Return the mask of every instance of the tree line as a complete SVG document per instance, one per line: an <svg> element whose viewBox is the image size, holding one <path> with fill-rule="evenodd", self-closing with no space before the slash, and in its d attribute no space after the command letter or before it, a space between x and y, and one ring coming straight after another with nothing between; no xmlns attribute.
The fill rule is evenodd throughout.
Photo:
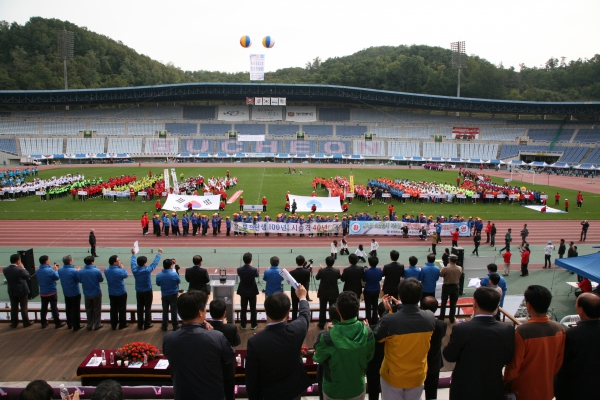
<svg viewBox="0 0 600 400"><path fill-rule="evenodd" d="M57 56L56 31L64 29L74 32L75 43L73 60L68 61L69 89L156 85L195 82L249 82L249 72L228 73L216 71L184 71L171 63L163 64L135 51L122 43L66 21L33 17L23 25L0 20L0 90L48 90L64 88L63 63ZM285 68L265 74L265 83L312 84L325 84L447 96L456 96L457 72L451 67L451 50L423 45L370 47L348 56L331 58L323 61L318 57L306 63L304 68ZM495 65L475 55L467 56L467 68L461 71L461 96L475 98L538 101L600 101L600 53L590 58L568 61L564 58L550 57L543 67L531 67L521 64L518 69Z"/></svg>

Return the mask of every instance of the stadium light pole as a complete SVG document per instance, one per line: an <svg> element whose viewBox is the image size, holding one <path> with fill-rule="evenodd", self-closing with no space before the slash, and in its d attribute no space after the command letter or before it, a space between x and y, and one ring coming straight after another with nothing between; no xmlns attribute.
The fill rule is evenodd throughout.
<svg viewBox="0 0 600 400"><path fill-rule="evenodd" d="M451 58L452 68L458 70L457 96L460 97L460 89L461 69L467 69L466 60L466 56L465 41L459 41L457 42L452 42L451 45L452 56ZM459 111L455 114L459 117Z"/></svg>
<svg viewBox="0 0 600 400"><path fill-rule="evenodd" d="M64 68L64 78L65 90L68 90L67 62L67 60L72 60L74 56L74 32L64 30L57 30L57 49L58 57L63 60ZM67 111L69 108L67 105L66 107Z"/></svg>

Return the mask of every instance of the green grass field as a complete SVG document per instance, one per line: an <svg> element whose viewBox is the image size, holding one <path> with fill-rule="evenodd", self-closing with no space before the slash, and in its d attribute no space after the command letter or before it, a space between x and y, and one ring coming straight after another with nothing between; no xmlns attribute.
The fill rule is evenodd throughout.
<svg viewBox="0 0 600 400"><path fill-rule="evenodd" d="M269 203L268 214L272 217L283 211L286 191L299 195L310 195L312 191L311 183L314 176L330 178L337 175L348 176L351 172L350 167L335 169L296 165L297 170L303 169L303 175L287 175L284 168L270 168L218 167L212 168L176 167L177 177L182 173L187 177L201 174L206 178L213 176L224 176L227 170L238 179L239 184L228 192L229 197L237 190L242 190L246 204L259 204L263 196L267 196ZM0 202L0 219L61 220L138 220L145 211L154 212L154 202L143 202L139 198L134 202L122 198L116 203L110 200L93 199L85 202L73 201L70 196L50 201L40 202L38 195L13 201ZM600 207L592 207L598 199L599 195L583 192L587 206L579 210L575 206L575 197L576 191L541 185L521 182L514 180L513 184L547 192L552 199L553 193L560 192L562 199L569 198L572 204L569 214L542 214L514 204L444 204L394 203L399 216L405 213L413 214L422 212L428 215L451 215L478 216L485 220L523 220L548 219L565 220L600 219ZM457 175L457 170L440 172L421 169L392 169L383 167L379 169L352 169L356 184L366 184L367 180L382 177L394 179L404 179L454 183ZM69 173L81 173L88 177L101 177L106 180L110 177L125 174L135 174L139 176L148 174L148 166L81 168L75 166L66 166L40 171L39 177L44 179ZM372 215L376 212L383 216L387 214L387 206L376 201L369 207L363 202L355 201L350 207L349 213L369 211ZM237 200L235 204L228 205L224 215L230 215L238 210ZM317 196L326 196L325 190L317 189ZM152 168L154 174L160 173L162 169ZM501 178L493 178L497 183L504 183Z"/></svg>

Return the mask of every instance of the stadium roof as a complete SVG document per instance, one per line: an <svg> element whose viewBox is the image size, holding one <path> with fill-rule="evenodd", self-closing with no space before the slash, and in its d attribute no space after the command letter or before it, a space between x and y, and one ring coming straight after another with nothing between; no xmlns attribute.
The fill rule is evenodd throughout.
<svg viewBox="0 0 600 400"><path fill-rule="evenodd" d="M168 85L96 89L12 91L0 90L0 105L93 105L108 104L154 102L201 101L245 101L247 97L277 97L286 98L288 102L324 102L353 105L365 105L381 107L395 107L467 112L528 114L600 115L600 102L533 102L463 98L417 94L341 86L293 84L245 83L189 83Z"/></svg>

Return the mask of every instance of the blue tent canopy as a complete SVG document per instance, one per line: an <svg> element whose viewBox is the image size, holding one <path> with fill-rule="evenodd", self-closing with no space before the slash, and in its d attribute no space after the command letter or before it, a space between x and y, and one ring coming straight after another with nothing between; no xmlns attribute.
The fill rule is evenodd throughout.
<svg viewBox="0 0 600 400"><path fill-rule="evenodd" d="M501 161L496 159L493 159L488 162L491 164L501 164Z"/></svg>
<svg viewBox="0 0 600 400"><path fill-rule="evenodd" d="M579 275L587 278L595 282L600 282L600 268L597 267L600 265L600 252L587 255L569 258L555 259L555 264Z"/></svg>

